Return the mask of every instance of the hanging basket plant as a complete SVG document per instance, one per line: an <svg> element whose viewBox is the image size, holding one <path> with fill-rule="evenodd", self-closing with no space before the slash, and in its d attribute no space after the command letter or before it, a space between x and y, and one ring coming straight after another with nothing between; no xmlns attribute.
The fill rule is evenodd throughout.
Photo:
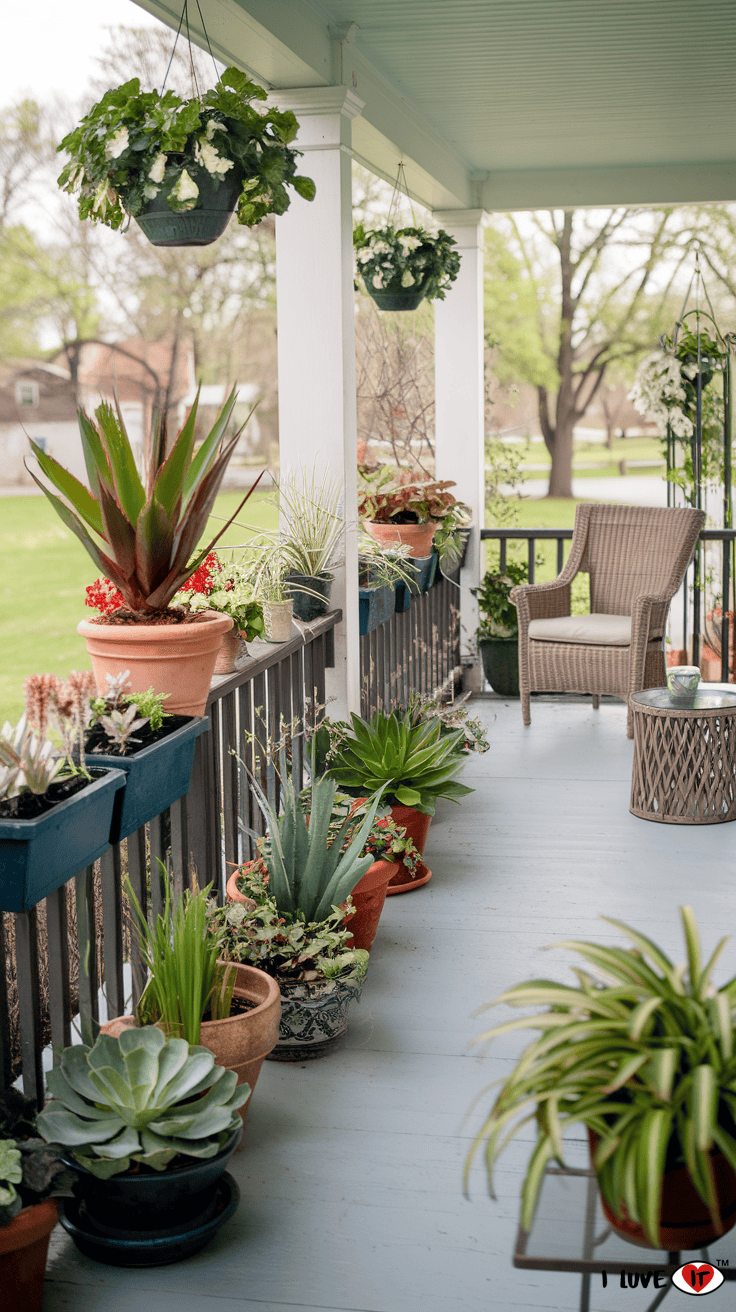
<svg viewBox="0 0 736 1312"><path fill-rule="evenodd" d="M269 214L283 214L290 206L289 186L306 200L314 199L314 181L296 173L300 153L290 147L299 127L293 112L256 108L253 102L264 101L268 94L235 67L225 69L216 85L202 95L183 100L174 90L141 92L138 77L106 93L59 146L70 156L58 180L61 189L78 196L79 216L119 230L132 216L155 246L209 245L223 233L234 209L241 224L253 227Z"/></svg>
<svg viewBox="0 0 736 1312"><path fill-rule="evenodd" d="M435 236L420 226L397 228L390 226L366 231L362 223L354 229L354 243L359 271L368 293L381 310L408 311L416 309L422 300L444 299L447 290L455 280L459 271L460 259L454 238L441 229Z"/></svg>

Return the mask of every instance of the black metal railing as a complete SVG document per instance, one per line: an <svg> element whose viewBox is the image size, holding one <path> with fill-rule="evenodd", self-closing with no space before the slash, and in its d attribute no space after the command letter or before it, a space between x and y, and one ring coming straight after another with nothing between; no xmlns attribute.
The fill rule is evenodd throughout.
<svg viewBox="0 0 736 1312"><path fill-rule="evenodd" d="M361 713L368 718L375 710L406 704L412 691L430 696L450 683L460 666L459 627L459 590L454 578L441 576L427 592L414 597L409 610L394 613L386 622L360 638L361 686Z"/></svg>
<svg viewBox="0 0 736 1312"><path fill-rule="evenodd" d="M720 647L721 681L728 682L730 677L730 651L733 646L733 613L729 604L734 578L734 545L736 541L736 529L705 529L700 535L699 546L688 570L682 592L683 648L692 664L699 665L703 637L714 637ZM573 536L573 529L530 528L493 528L481 530L481 539L486 542L498 542L498 566L501 572L506 568L510 543L521 544L520 558L526 556L530 583L554 578L562 570L566 556L566 548ZM703 634L703 621L719 602L722 615L710 621L711 635ZM721 543L720 559L716 568L708 559L708 545Z"/></svg>

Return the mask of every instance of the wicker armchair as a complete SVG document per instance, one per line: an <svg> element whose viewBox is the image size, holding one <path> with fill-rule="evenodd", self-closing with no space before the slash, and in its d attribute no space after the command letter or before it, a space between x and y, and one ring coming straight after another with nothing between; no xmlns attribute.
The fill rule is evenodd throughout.
<svg viewBox="0 0 736 1312"><path fill-rule="evenodd" d="M530 725L530 692L536 691L591 693L597 710L601 694L613 694L627 701L632 693L665 684L664 635L669 605L683 579L705 520L704 512L691 509L639 507L586 503L578 505L570 554L559 578L549 583L516 586L509 595L518 609L520 690L524 725ZM570 592L572 580L580 571L590 574L591 615L570 617ZM632 713L629 706L627 735L633 737Z"/></svg>

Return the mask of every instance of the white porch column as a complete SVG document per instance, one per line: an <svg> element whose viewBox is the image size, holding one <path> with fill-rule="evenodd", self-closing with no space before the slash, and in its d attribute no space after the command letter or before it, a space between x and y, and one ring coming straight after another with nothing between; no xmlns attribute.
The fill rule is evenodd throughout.
<svg viewBox="0 0 736 1312"><path fill-rule="evenodd" d="M278 369L280 467L282 475L300 466L329 472L344 489L346 532L345 566L336 572L331 604L343 610L343 620L335 632L335 668L326 672L330 718L345 718L350 710L360 711L360 683L357 544L357 444L351 178L351 124L364 104L345 86L274 91L273 99L280 109L292 109L301 125L295 146L304 153L298 170L315 180L316 198L310 203L293 194L288 213L276 219Z"/></svg>
<svg viewBox="0 0 736 1312"><path fill-rule="evenodd" d="M481 574L481 557L479 533L485 522L484 381L484 351L483 276L484 262L483 209L434 211L435 222L456 240L461 257L460 271L445 300L435 302L436 475L438 479L452 479L456 481L455 495L472 509L473 529L464 567L460 573L461 650L466 660L472 651L478 620L478 605L470 590L478 585ZM478 661L476 656L473 673L465 686L480 688Z"/></svg>

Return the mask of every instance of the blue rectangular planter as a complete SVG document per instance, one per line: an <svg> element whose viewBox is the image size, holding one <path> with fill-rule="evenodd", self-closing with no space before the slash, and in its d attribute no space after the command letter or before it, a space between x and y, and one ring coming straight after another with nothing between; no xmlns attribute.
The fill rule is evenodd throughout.
<svg viewBox="0 0 736 1312"><path fill-rule="evenodd" d="M417 584L420 592L427 592L434 582L438 556L434 550L428 557L411 560L417 576Z"/></svg>
<svg viewBox="0 0 736 1312"><path fill-rule="evenodd" d="M109 769L118 769L125 772L126 785L116 802L113 814L110 841L119 842L169 806L189 790L196 738L209 729L209 720L207 716L193 719L170 734L133 755L121 757L116 755L88 754L87 765L93 762Z"/></svg>
<svg viewBox="0 0 736 1312"><path fill-rule="evenodd" d="M360 635L365 635L386 622L394 612L395 603L393 586L359 587L359 605Z"/></svg>
<svg viewBox="0 0 736 1312"><path fill-rule="evenodd" d="M125 785L125 774L119 769L106 769L104 775L74 795L34 819L0 819L0 911L25 912L102 855L109 848L111 823L115 798Z"/></svg>

